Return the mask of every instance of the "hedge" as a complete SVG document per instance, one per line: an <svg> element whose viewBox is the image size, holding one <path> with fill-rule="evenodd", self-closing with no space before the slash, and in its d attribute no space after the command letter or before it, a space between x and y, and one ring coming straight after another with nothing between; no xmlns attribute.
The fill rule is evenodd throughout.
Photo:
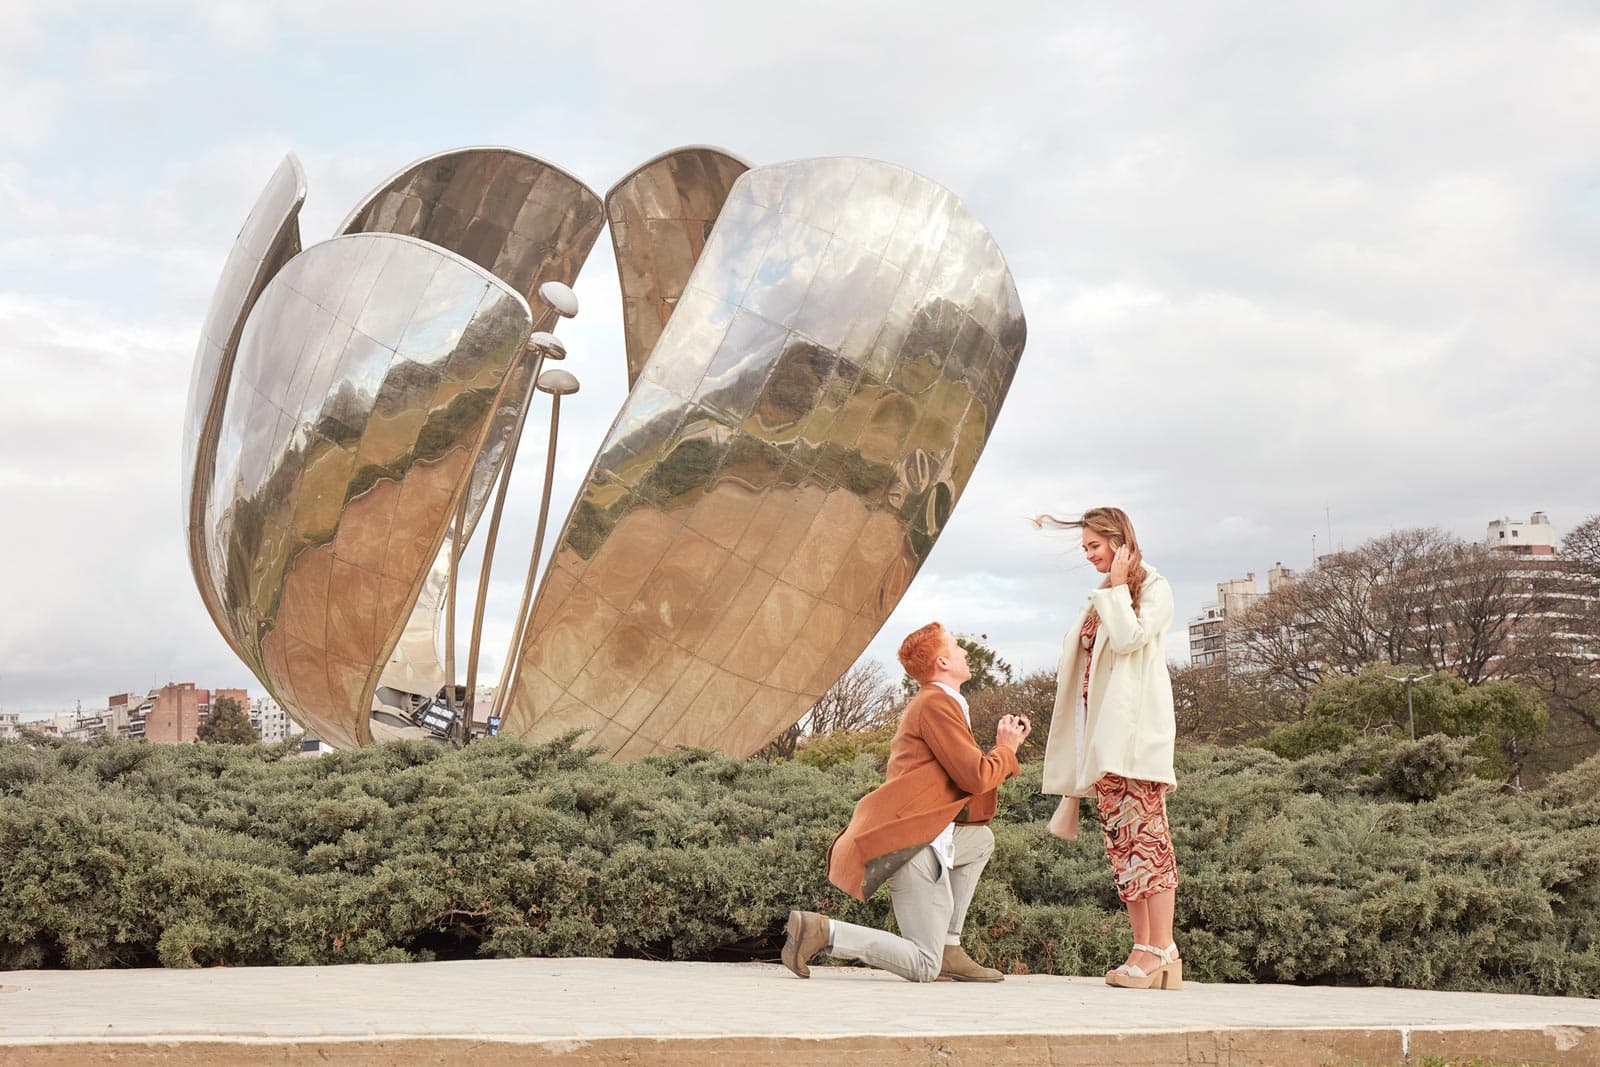
<svg viewBox="0 0 1600 1067"><path fill-rule="evenodd" d="M0 968L310 964L517 956L622 956L665 959L774 959L788 908L817 909L854 923L892 924L886 891L860 904L826 883L822 855L858 797L881 778L871 755L824 769L686 751L622 766L601 761L571 739L536 746L498 737L460 750L408 741L301 761L264 746L160 746L137 742L0 741ZM1333 983L1576 995L1600 994L1600 757L1517 796L1473 776L1464 742L1432 737L1416 742L1370 740L1293 762L1252 747L1182 752L1170 811L1180 868L1178 920L1187 976L1203 981ZM1066 844L1043 833L1054 798L1039 796L1037 764L1003 788L996 851L971 907L966 942L975 958L1014 973L1096 974L1123 959L1130 943L1087 803L1082 838Z"/></svg>

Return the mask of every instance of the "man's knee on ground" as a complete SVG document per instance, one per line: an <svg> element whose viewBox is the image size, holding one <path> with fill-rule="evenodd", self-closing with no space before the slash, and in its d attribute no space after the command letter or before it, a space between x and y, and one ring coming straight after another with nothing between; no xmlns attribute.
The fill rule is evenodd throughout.
<svg viewBox="0 0 1600 1067"><path fill-rule="evenodd" d="M942 956L936 958L920 952L913 966L912 974L906 976L909 981L920 983L934 982L938 978L942 968Z"/></svg>

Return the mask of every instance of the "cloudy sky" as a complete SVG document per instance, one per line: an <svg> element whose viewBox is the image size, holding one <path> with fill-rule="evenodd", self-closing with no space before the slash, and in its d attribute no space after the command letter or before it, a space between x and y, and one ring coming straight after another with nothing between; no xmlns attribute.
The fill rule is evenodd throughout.
<svg viewBox="0 0 1600 1067"><path fill-rule="evenodd" d="M103 706L107 694L180 680L261 690L214 632L187 572L178 505L180 427L200 321L235 233L276 162L293 150L309 174L304 239L327 236L362 194L408 161L453 146L505 143L562 165L601 191L645 158L681 144L714 143L754 161L853 154L901 163L950 187L988 224L1009 259L1029 321L1029 345L996 433L945 536L871 653L888 661L897 636L930 617L982 634L1017 666L1048 666L1091 578L1071 540L1034 532L1025 516L1116 502L1133 513L1149 559L1175 582L1179 617L1168 651L1183 656L1182 626L1227 578L1286 564L1399 527L1434 525L1475 539L1489 519L1546 510L1561 531L1600 509L1600 371L1600 13L1592 3L1101 4L1051 3L493 3L0 1L0 550L8 582L0 626L0 708L30 710ZM626 393L618 295L608 240L602 238L577 285L583 312L561 329L584 389L563 407L554 525ZM491 591L491 670L517 596L543 457L525 445L507 558Z"/></svg>

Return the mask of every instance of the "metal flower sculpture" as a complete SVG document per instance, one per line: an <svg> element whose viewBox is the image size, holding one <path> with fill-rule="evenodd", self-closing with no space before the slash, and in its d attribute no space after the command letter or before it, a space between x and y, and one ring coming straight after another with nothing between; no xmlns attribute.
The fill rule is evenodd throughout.
<svg viewBox="0 0 1600 1067"><path fill-rule="evenodd" d="M813 159L755 168L717 149L692 146L644 163L605 197L622 291L630 392L558 537L542 584L535 585L549 499L549 471L528 582L496 694L494 719L509 733L543 739L578 727L614 758L634 758L689 743L745 756L798 719L859 656L893 610L949 518L993 426L1023 348L1026 327L1010 272L989 233L949 191L902 168L866 159ZM190 397L185 486L190 555L202 597L224 637L293 716L339 747L466 725L456 705L455 596L460 550L495 497L465 674L475 681L487 578L504 489L536 387L552 395L552 454L560 398L578 388L570 373L539 369L564 353L549 329L575 309L568 290L602 225L600 198L561 170L509 149L467 149L421 160L373 192L333 239L300 252L296 218L306 183L292 156L274 174L230 255L203 334Z"/></svg>

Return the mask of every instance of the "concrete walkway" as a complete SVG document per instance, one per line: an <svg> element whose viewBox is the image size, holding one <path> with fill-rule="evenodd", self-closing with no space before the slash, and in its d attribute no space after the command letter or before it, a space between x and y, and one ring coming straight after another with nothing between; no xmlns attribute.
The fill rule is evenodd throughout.
<svg viewBox="0 0 1600 1067"><path fill-rule="evenodd" d="M992 985L940 983L920 986L862 968L813 967L813 978L802 982L777 965L673 963L594 959L530 959L339 967L0 972L0 1063L10 1065L98 1063L436 1063L821 1064L892 1062L952 1064L1132 1064L1283 1065L1420 1063L1423 1057L1475 1057L1491 1063L1600 1064L1600 1000L1382 989L1188 984L1179 992L1114 990L1096 979L1027 976Z"/></svg>

